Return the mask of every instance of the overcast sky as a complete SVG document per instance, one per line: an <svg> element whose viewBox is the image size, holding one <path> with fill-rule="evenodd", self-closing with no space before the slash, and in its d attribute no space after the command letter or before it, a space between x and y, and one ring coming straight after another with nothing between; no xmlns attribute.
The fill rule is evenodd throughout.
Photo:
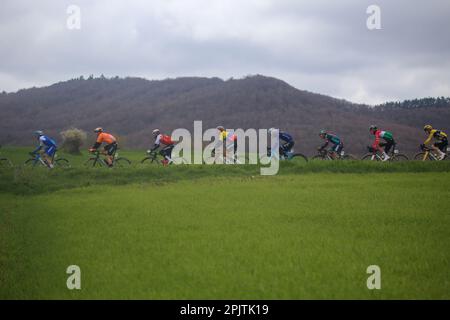
<svg viewBox="0 0 450 320"><path fill-rule="evenodd" d="M428 96L450 96L450 0L338 0L77 0L0 0L0 89L10 92L23 88L46 85L83 75L128 76L139 76L151 79L185 76L230 77L238 78L251 74L260 74L277 77L300 89L326 94L356 102L371 103ZM368 30L366 23L369 14L365 12L371 3L381 7L381 30ZM68 5L77 5L81 11L81 29L67 29Z"/></svg>

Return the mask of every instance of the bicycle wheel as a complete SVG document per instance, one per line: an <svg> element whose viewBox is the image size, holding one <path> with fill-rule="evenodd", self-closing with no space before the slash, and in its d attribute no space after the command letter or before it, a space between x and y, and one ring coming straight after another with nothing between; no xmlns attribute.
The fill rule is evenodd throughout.
<svg viewBox="0 0 450 320"><path fill-rule="evenodd" d="M398 154L394 155L391 159L391 161L396 162L404 161L408 161L409 159L406 155L402 154Z"/></svg>
<svg viewBox="0 0 450 320"><path fill-rule="evenodd" d="M69 162L68 160L63 158L58 158L60 159L55 160L54 165L55 163L55 167L64 168L69 168L71 167Z"/></svg>
<svg viewBox="0 0 450 320"><path fill-rule="evenodd" d="M342 160L350 161L354 161L358 160L356 156L349 154L344 155L341 159Z"/></svg>
<svg viewBox="0 0 450 320"><path fill-rule="evenodd" d="M129 167L131 165L131 161L125 158L116 158L114 162L114 166L121 167Z"/></svg>
<svg viewBox="0 0 450 320"><path fill-rule="evenodd" d="M39 161L36 162L34 158L31 158L29 159L24 162L24 166L28 167L32 167L41 165L43 164Z"/></svg>
<svg viewBox="0 0 450 320"><path fill-rule="evenodd" d="M313 155L312 160L328 160L327 158L321 155L315 155L317 156L314 156Z"/></svg>
<svg viewBox="0 0 450 320"><path fill-rule="evenodd" d="M419 161L424 161L425 152L420 152L422 153L419 153L414 156L414 160ZM433 159L428 155L425 160L426 161L432 161Z"/></svg>
<svg viewBox="0 0 450 320"><path fill-rule="evenodd" d="M0 168L4 168L11 167L13 166L12 162L8 159L4 158L1 158L0 161Z"/></svg>
<svg viewBox="0 0 450 320"><path fill-rule="evenodd" d="M373 155L372 153L369 153L365 155L361 158L361 160L366 161L379 161L379 158L375 156L374 159L372 159Z"/></svg>
<svg viewBox="0 0 450 320"><path fill-rule="evenodd" d="M290 158L290 161L292 161L296 163L303 163L308 162L308 158L304 155L299 153L295 154Z"/></svg>
<svg viewBox="0 0 450 320"><path fill-rule="evenodd" d="M161 164L156 157L148 157L144 158L141 162L141 164Z"/></svg>
<svg viewBox="0 0 450 320"><path fill-rule="evenodd" d="M101 161L99 158L98 160L95 158L90 158L83 164L87 167L100 167L102 166Z"/></svg>

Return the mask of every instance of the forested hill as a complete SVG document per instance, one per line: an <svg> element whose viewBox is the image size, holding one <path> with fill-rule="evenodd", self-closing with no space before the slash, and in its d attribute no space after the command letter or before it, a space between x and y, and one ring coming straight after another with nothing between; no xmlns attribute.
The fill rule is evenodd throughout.
<svg viewBox="0 0 450 320"><path fill-rule="evenodd" d="M277 79L258 75L244 78L224 80L217 78L182 78L153 81L137 78L80 78L58 83L47 87L26 89L13 93L0 93L0 144L12 144L29 145L33 143L31 131L41 129L60 140L59 131L75 126L91 133L93 128L100 126L119 136L124 147L147 147L151 142L151 130L156 127L166 132L179 128L191 129L194 120L203 120L204 129L221 125L230 128L262 128L277 127L292 133L297 141L297 148L310 154L320 142L317 134L320 129L325 128L340 135L344 140L348 150L360 154L372 139L368 132L369 124L375 124L393 132L404 151L413 152L424 138L422 128L425 123L429 123L441 129L450 131L450 98L431 98L401 102L389 103L374 107L355 104L347 101L296 89L285 82Z"/></svg>

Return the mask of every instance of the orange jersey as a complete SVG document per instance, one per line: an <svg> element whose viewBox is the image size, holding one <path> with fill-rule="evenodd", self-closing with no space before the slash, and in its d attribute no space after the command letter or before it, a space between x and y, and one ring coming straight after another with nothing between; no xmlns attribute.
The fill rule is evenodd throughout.
<svg viewBox="0 0 450 320"><path fill-rule="evenodd" d="M116 142L116 138L113 135L103 132L99 134L98 134L96 142L100 144L104 142L104 143L109 144L115 143Z"/></svg>

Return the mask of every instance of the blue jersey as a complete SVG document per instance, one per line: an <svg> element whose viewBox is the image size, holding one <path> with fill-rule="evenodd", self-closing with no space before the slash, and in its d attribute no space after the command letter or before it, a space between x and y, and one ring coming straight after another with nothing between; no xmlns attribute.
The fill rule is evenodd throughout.
<svg viewBox="0 0 450 320"><path fill-rule="evenodd" d="M48 148L52 147L56 147L57 146L55 141L47 136L44 135L39 137L39 145L40 147L44 147L44 146Z"/></svg>
<svg viewBox="0 0 450 320"><path fill-rule="evenodd" d="M285 132L279 132L279 138L280 140L286 142L284 143L288 143L293 142L293 137L289 134Z"/></svg>
<svg viewBox="0 0 450 320"><path fill-rule="evenodd" d="M331 144L337 145L341 144L341 140L338 136L331 134L326 134L326 139L327 141L333 143Z"/></svg>

